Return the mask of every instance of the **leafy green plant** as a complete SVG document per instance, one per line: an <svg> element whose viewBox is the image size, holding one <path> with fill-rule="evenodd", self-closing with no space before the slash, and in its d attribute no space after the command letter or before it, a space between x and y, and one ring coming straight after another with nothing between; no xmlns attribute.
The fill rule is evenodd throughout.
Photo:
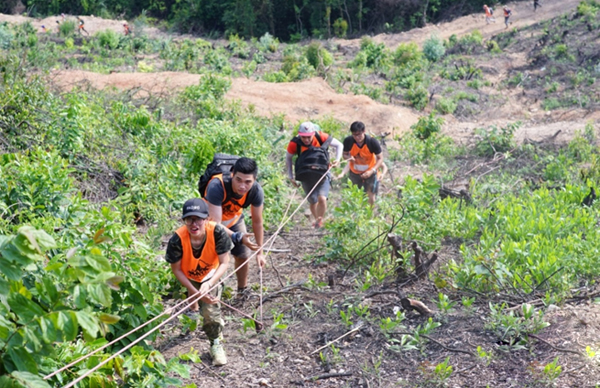
<svg viewBox="0 0 600 388"><path fill-rule="evenodd" d="M422 110L426 107L429 102L429 93L423 84L419 83L413 87L407 90L405 95L407 99L414 108L418 110Z"/></svg>
<svg viewBox="0 0 600 388"><path fill-rule="evenodd" d="M267 32L257 41L256 45L259 50L263 52L276 52L279 46L279 39L273 36Z"/></svg>
<svg viewBox="0 0 600 388"><path fill-rule="evenodd" d="M321 72L327 67L333 63L333 57L331 53L324 48L321 44L317 42L312 42L306 49L306 57L310 65L315 69Z"/></svg>
<svg viewBox="0 0 600 388"><path fill-rule="evenodd" d="M515 315L514 310L506 311L507 307L505 304L497 305L490 303L490 317L485 327L499 337L499 340L508 344L512 349L516 350L522 348L528 342L527 334L535 334L550 324L543 319L543 312L540 310L536 312L534 306L527 304L523 304L521 308L522 316Z"/></svg>
<svg viewBox="0 0 600 388"><path fill-rule="evenodd" d="M448 380L451 376L453 372L453 366L449 364L450 357L447 357L444 361L438 364L432 365L427 364L429 363L424 363L420 365L419 370L425 377L429 381L439 387L446 386Z"/></svg>
<svg viewBox="0 0 600 388"><path fill-rule="evenodd" d="M59 24L58 29L61 36L66 37L67 37L73 34L76 28L75 23L73 20L66 20Z"/></svg>
<svg viewBox="0 0 600 388"><path fill-rule="evenodd" d="M444 56L445 52L445 48L442 39L436 36L432 36L426 40L423 45L423 53L425 57L429 60L433 62L437 62Z"/></svg>
<svg viewBox="0 0 600 388"><path fill-rule="evenodd" d="M452 114L456 110L457 106L456 102L451 98L444 98L442 97L436 101L436 108L440 113L445 114Z"/></svg>
<svg viewBox="0 0 600 388"><path fill-rule="evenodd" d="M497 153L501 153L509 151L515 147L514 136L515 131L521 126L521 122L515 122L499 128L496 126L492 126L488 129L480 128L475 129L475 134L478 138L475 148L478 153L483 156L492 156Z"/></svg>
<svg viewBox="0 0 600 388"><path fill-rule="evenodd" d="M118 34L114 31L110 29L106 29L95 34L95 38L97 39L99 46L107 49L114 50L118 48L120 42L120 38Z"/></svg>
<svg viewBox="0 0 600 388"><path fill-rule="evenodd" d="M453 311L454 307L457 303L452 301L448 298L448 296L442 293L439 293L438 297L438 301L436 301L436 305L440 311L440 312L444 313L448 313L452 311Z"/></svg>
<svg viewBox="0 0 600 388"><path fill-rule="evenodd" d="M434 111L427 116L423 116L419 117L418 122L411 127L413 133L418 139L425 140L429 138L433 135L440 132L441 128L444 123L444 119L436 116Z"/></svg>

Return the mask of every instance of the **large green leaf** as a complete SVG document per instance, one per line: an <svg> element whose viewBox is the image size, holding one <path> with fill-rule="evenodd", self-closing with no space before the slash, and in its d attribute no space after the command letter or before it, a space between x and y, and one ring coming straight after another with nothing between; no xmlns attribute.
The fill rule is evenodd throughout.
<svg viewBox="0 0 600 388"><path fill-rule="evenodd" d="M112 324L117 323L120 319L120 317L116 315L103 313L99 315L99 319L104 323L108 324Z"/></svg>
<svg viewBox="0 0 600 388"><path fill-rule="evenodd" d="M59 297L58 291L54 282L50 277L46 276L42 279L42 281L46 295L49 299L52 305L55 305L58 300L58 295Z"/></svg>
<svg viewBox="0 0 600 388"><path fill-rule="evenodd" d="M78 308L82 309L86 307L87 306L86 297L87 299L87 294L86 287L83 285L76 285L73 290L73 292L72 296L75 304Z"/></svg>
<svg viewBox="0 0 600 388"><path fill-rule="evenodd" d="M7 340L11 332L14 330L15 326L12 322L8 320L4 317L0 315L0 339L5 340Z"/></svg>
<svg viewBox="0 0 600 388"><path fill-rule="evenodd" d="M86 262L93 268L100 272L107 272L112 270L109 260L102 256L100 250L94 247L89 255L85 256Z"/></svg>
<svg viewBox="0 0 600 388"><path fill-rule="evenodd" d="M47 343L54 343L57 339L57 332L54 323L49 319L45 317L42 317L39 322L40 327L42 334L42 340Z"/></svg>
<svg viewBox="0 0 600 388"><path fill-rule="evenodd" d="M4 278L0 277L0 295L8 295L10 286L9 284Z"/></svg>
<svg viewBox="0 0 600 388"><path fill-rule="evenodd" d="M49 384L36 374L26 372L18 371L14 371L11 375L14 379L18 381L21 385L27 388L52 388Z"/></svg>
<svg viewBox="0 0 600 388"><path fill-rule="evenodd" d="M10 280L17 281L22 278L22 270L20 266L5 259L2 252L0 252L0 272L6 276Z"/></svg>
<svg viewBox="0 0 600 388"><path fill-rule="evenodd" d="M12 311L18 315L19 319L27 323L37 317L44 315L44 310L36 303L28 299L24 296L18 293L11 293L8 298L8 303Z"/></svg>
<svg viewBox="0 0 600 388"><path fill-rule="evenodd" d="M88 285L88 293L92 299L106 307L110 307L112 302L111 291L107 285L103 283L93 284Z"/></svg>
<svg viewBox="0 0 600 388"><path fill-rule="evenodd" d="M14 347L8 349L7 352L14 364L19 371L26 371L37 374L38 371L37 366L35 361L29 352L23 347Z"/></svg>
<svg viewBox="0 0 600 388"><path fill-rule="evenodd" d="M23 226L18 231L18 236L24 236L29 242L29 249L34 252L41 254L45 251L52 248L56 248L56 242L52 237L42 230L37 230L30 226Z"/></svg>
<svg viewBox="0 0 600 388"><path fill-rule="evenodd" d="M78 333L77 317L75 313L71 311L64 312L58 312L58 317L56 322L58 328L62 331L65 341L71 341L75 339Z"/></svg>
<svg viewBox="0 0 600 388"><path fill-rule="evenodd" d="M90 335L95 338L100 328L98 324L97 318L87 312L83 311L77 311L76 314L79 325Z"/></svg>

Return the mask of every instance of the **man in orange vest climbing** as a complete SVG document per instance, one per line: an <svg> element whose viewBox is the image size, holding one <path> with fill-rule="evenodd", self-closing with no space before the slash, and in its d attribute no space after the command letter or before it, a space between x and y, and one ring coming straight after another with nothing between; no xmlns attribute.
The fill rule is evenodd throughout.
<svg viewBox="0 0 600 388"><path fill-rule="evenodd" d="M84 22L82 18L78 17L77 16L78 24L78 30L79 34L82 34L82 31L86 33L89 37L89 34L87 30L85 30L84 26Z"/></svg>
<svg viewBox="0 0 600 388"><path fill-rule="evenodd" d="M336 166L341 158L343 149L342 144L336 139L320 130L319 126L311 122L304 122L299 126L298 135L289 142L286 154L286 166L288 178L294 186L298 187L297 180L301 183L306 196L313 190L308 199L311 213L315 220L313 224L313 228L322 228L327 207L327 200L331 185L331 175L328 171L330 167L328 149L329 144L336 149L336 160L331 166ZM297 155L295 167L292 167L292 158Z"/></svg>
<svg viewBox="0 0 600 388"><path fill-rule="evenodd" d="M486 5L483 6L483 7L485 14L485 19L487 24L489 24L491 22L495 22L495 20L493 17L493 8L489 7Z"/></svg>
<svg viewBox="0 0 600 388"><path fill-rule="evenodd" d="M350 172L349 177L351 182L364 190L367 193L370 206L374 204L377 192L378 180L377 171L384 161L381 147L379 142L374 138L365 134L365 126L361 121L356 121L352 123L350 128L352 135L345 138L343 144L343 158L349 162Z"/></svg>
<svg viewBox="0 0 600 388"><path fill-rule="evenodd" d="M506 29L510 26L508 25L513 23L509 21L509 20L512 14L512 11L506 6L504 6L503 11L504 11L505 29Z"/></svg>
<svg viewBox="0 0 600 388"><path fill-rule="evenodd" d="M224 227L216 222L207 220L209 215L207 203L199 198L194 198L184 202L182 218L184 225L177 229L169 241L167 246L165 260L170 263L172 271L178 280L188 291L188 297L200 291L199 295L206 294L200 299L191 304L186 314L192 318L197 318L200 312L204 319L202 328L210 342L210 353L213 360L213 365L219 366L228 363L222 343L222 332L224 324L221 314L219 302L223 288L221 284L209 292L219 281L222 275L226 273L229 260L229 251L233 248L233 244Z"/></svg>
<svg viewBox="0 0 600 388"><path fill-rule="evenodd" d="M263 213L264 193L262 188L256 180L258 169L256 162L252 159L245 157L241 157L235 162L230 177L223 174L215 175L209 182L203 196L208 205L210 219L223 225L235 245L230 254L234 255L238 290L238 297L247 296L248 263L245 263L251 255L250 250L258 250L263 244L264 231L263 222ZM250 207L253 234L247 233L246 226L244 220L243 209ZM259 267L263 268L266 264L262 250L256 254L256 260ZM251 237L255 238L256 243L252 242Z"/></svg>

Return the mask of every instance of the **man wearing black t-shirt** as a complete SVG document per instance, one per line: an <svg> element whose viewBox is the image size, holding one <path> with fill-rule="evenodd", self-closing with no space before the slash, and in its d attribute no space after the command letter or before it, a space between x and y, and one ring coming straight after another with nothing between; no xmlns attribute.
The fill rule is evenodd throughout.
<svg viewBox="0 0 600 388"><path fill-rule="evenodd" d="M383 156L381 146L377 140L365 134L365 125L359 121L353 122L350 128L352 135L345 138L343 144L343 158L349 162L350 172L349 177L352 183L364 189L368 196L369 204L374 205L378 183L377 171L383 163Z"/></svg>
<svg viewBox="0 0 600 388"><path fill-rule="evenodd" d="M227 270L229 259L229 252L234 246L223 225L208 220L208 206L202 199L194 198L185 202L182 217L184 225L177 229L169 241L167 246L165 260L170 263L172 271L181 284L187 289L189 297L199 292L203 297L190 305L189 310L191 317L197 316L200 309L204 320L202 327L210 342L210 352L214 365L223 365L227 363L226 355L221 342L224 323L221 314L219 303L222 290L221 284L209 292L218 282L220 278Z"/></svg>
<svg viewBox="0 0 600 388"><path fill-rule="evenodd" d="M263 224L263 214L264 193L262 188L256 180L258 169L255 161L249 158L241 157L234 165L231 176L217 175L208 183L204 199L208 203L209 215L211 220L222 224L234 243L234 247L231 252L235 259L235 263L238 288L238 294L244 294L247 288L248 265L242 265L251 255L250 250L257 250L262 246L264 233ZM250 207L253 234L247 233L242 209ZM256 256L257 264L262 268L265 264L265 259L261 249ZM256 244L250 240L254 235Z"/></svg>

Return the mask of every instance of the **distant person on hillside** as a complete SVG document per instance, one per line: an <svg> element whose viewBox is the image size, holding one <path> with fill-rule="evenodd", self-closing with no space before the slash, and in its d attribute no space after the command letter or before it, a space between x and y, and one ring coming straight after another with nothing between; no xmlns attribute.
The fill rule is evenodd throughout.
<svg viewBox="0 0 600 388"><path fill-rule="evenodd" d="M219 285L209 292L209 290L219 283L219 279L227 272L230 251L234 246L223 225L208 220L209 212L207 203L199 198L193 198L185 202L182 213L183 225L176 230L167 245L165 259L171 266L171 270L177 279L188 291L189 296L195 295L200 290L200 295L207 294L199 300L193 303L186 314L191 318L195 318L201 313L204 319L202 328L210 342L210 354L213 360L213 365L219 366L227 363L226 355L221 342L224 322L221 316L219 301L222 293L223 285Z"/></svg>
<svg viewBox="0 0 600 388"><path fill-rule="evenodd" d="M66 18L65 14L63 13L61 13L61 22L65 22Z"/></svg>
<svg viewBox="0 0 600 388"><path fill-rule="evenodd" d="M47 33L47 31L45 25L42 25L41 28L42 33Z"/></svg>
<svg viewBox="0 0 600 388"><path fill-rule="evenodd" d="M506 6L505 5L503 9L504 13L504 17L506 29L510 26L508 25L513 23L509 21L509 20L512 15L512 11Z"/></svg>
<svg viewBox="0 0 600 388"><path fill-rule="evenodd" d="M485 19L487 24L489 24L491 22L495 22L495 20L493 17L493 8L489 7L486 5L483 6L483 7L485 14Z"/></svg>
<svg viewBox="0 0 600 388"><path fill-rule="evenodd" d="M56 20L57 26L57 34L60 34L60 21L58 20Z"/></svg>
<svg viewBox="0 0 600 388"><path fill-rule="evenodd" d="M288 178L294 186L298 187L297 180L301 183L306 196L312 191L308 199L311 213L314 218L313 227L318 229L323 226L327 205L327 200L331 185L331 174L327 172L330 167L328 149L329 144L336 149L336 160L333 166L338 164L343 152L343 145L336 139L320 130L319 126L311 122L304 122L299 126L298 135L289 142L286 154L286 165ZM292 164L293 155L297 156L294 168Z"/></svg>
<svg viewBox="0 0 600 388"><path fill-rule="evenodd" d="M78 28L79 34L82 34L82 31L86 33L89 37L89 34L87 30L85 30L84 25L84 20L79 17L77 17L78 23L79 24Z"/></svg>
<svg viewBox="0 0 600 388"><path fill-rule="evenodd" d="M352 183L367 192L369 204L373 206L377 194L378 182L378 170L384 161L381 147L379 142L374 138L365 134L365 126L361 121L356 121L351 124L350 130L352 135L345 138L343 144L343 158L349 162L350 172L349 178Z"/></svg>
<svg viewBox="0 0 600 388"><path fill-rule="evenodd" d="M534 6L534 12L536 11L539 6L541 9L541 5L539 0L534 0L533 4Z"/></svg>
<svg viewBox="0 0 600 388"><path fill-rule="evenodd" d="M124 35L127 36L131 34L131 31L129 25L126 23L123 24L124 30Z"/></svg>

